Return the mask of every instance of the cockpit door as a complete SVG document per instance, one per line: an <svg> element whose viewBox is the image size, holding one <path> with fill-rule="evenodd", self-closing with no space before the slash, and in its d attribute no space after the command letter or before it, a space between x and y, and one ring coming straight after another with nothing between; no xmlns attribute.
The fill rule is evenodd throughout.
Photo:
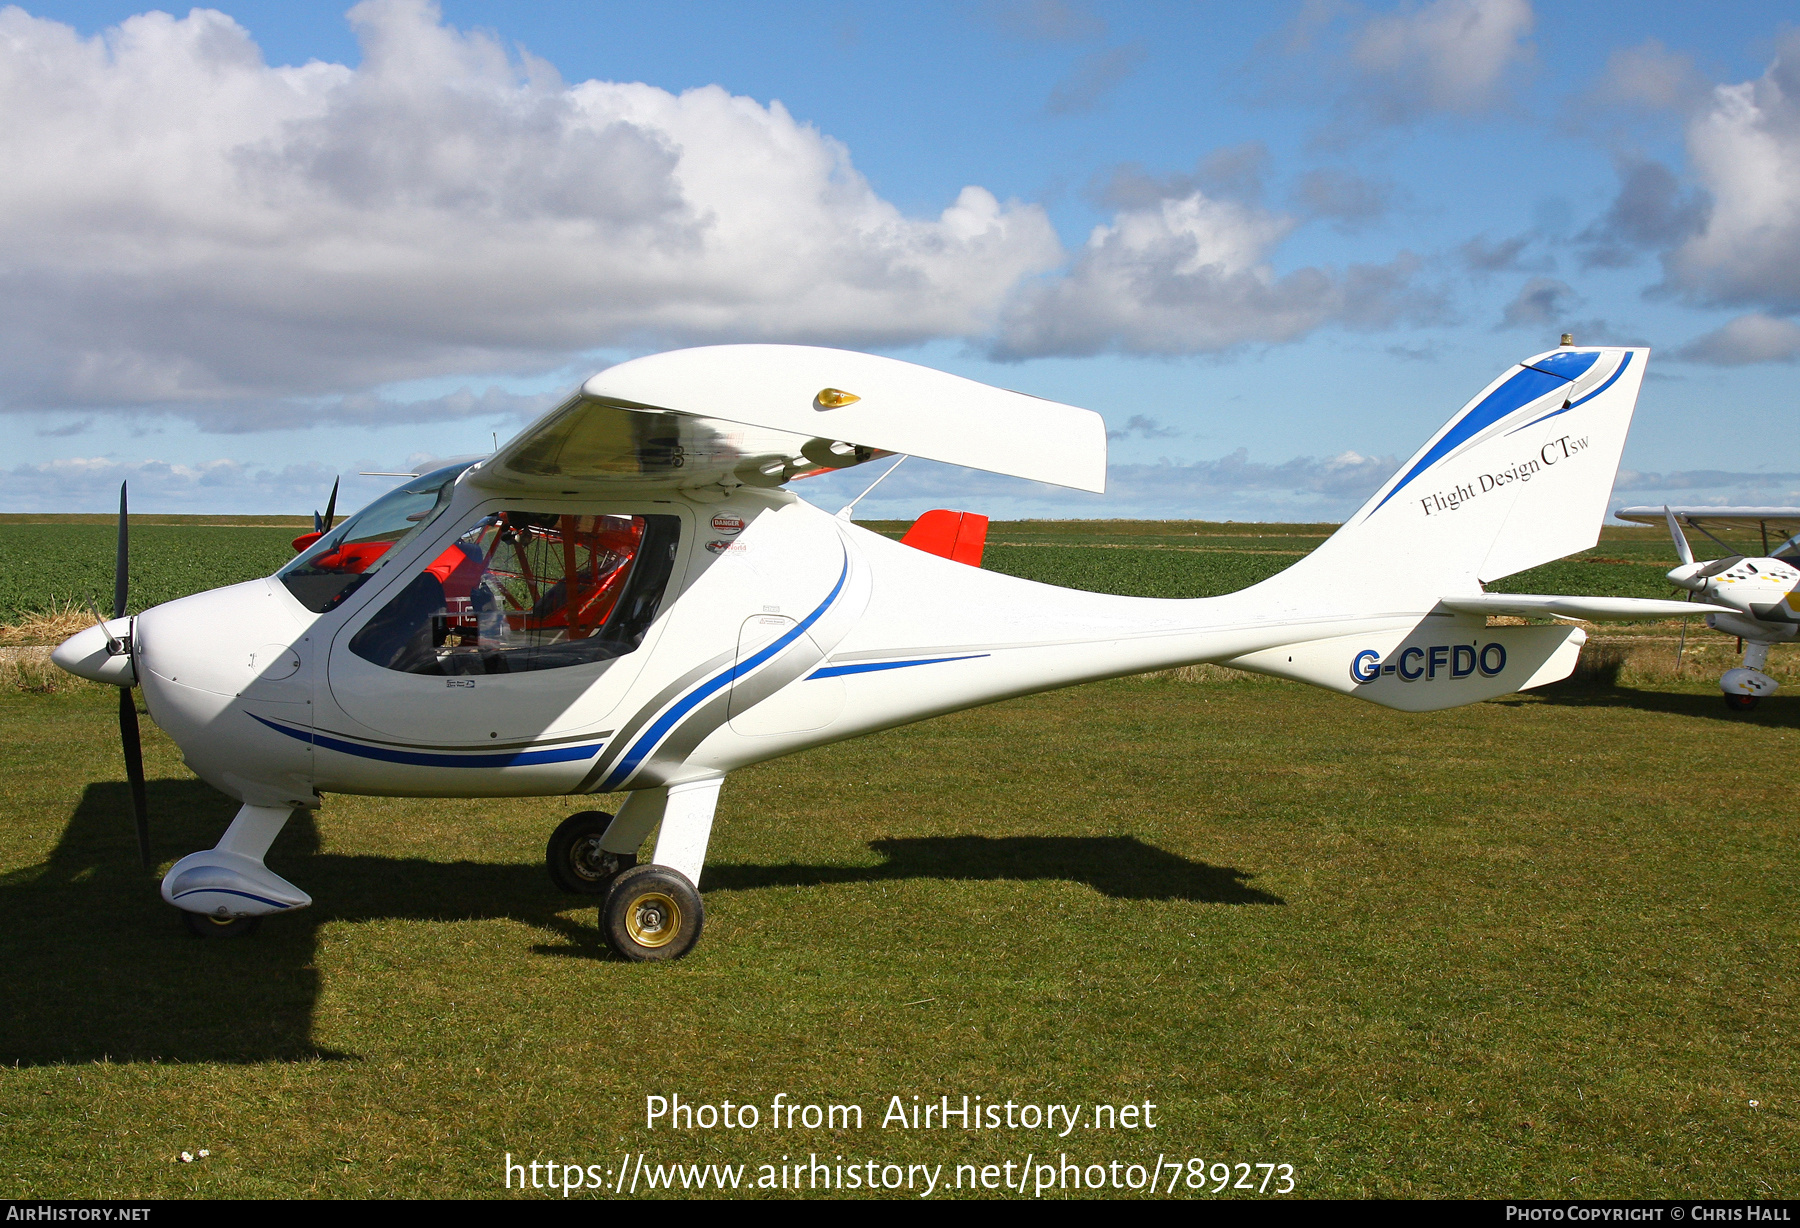
<svg viewBox="0 0 1800 1228"><path fill-rule="evenodd" d="M362 725L413 744L464 747L524 743L592 733L602 727L640 672L661 625L657 617L678 592L691 526L685 510L665 503L597 511L488 505L467 514L420 568L394 578L335 635L327 673L331 695L339 709Z"/></svg>

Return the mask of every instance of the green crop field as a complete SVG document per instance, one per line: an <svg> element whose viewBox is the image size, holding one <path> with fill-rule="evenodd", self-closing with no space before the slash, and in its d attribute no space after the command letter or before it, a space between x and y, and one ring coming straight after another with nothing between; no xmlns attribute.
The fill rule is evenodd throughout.
<svg viewBox="0 0 1800 1228"><path fill-rule="evenodd" d="M1335 525L1254 525L1172 521L1027 522L993 522L983 565L993 570L1052 584L1139 596L1204 597L1234 591L1273 575L1324 542ZM292 555L290 540L309 525L295 518L158 517L133 517L131 560L132 608L137 610L196 591L270 574ZM0 516L0 624L17 622L30 612L60 601L110 606L117 528L106 516L30 517ZM1667 596L1663 574L1674 563L1667 540L1658 530L1609 528L1599 546L1574 558L1515 575L1494 586L1497 591ZM907 527L904 523L875 521L864 525L897 538Z"/></svg>
<svg viewBox="0 0 1800 1228"><path fill-rule="evenodd" d="M1291 1164L1296 1196L1794 1197L1800 1140L1800 933L1788 889L1800 871L1789 790L1800 702L1780 693L1748 717L1729 717L1708 677L1629 686L1571 683L1435 715L1401 714L1295 684L1221 675L1122 680L997 704L746 769L727 782L705 877L707 932L692 957L668 966L618 963L600 946L593 907L555 892L542 868L542 843L571 800L445 801L334 797L290 824L268 860L316 901L243 941L194 940L156 893L157 873L216 838L234 806L192 777L161 732L144 725L157 872L136 867L109 690L0 693L0 920L9 936L0 1011L0 1171L9 1197L508 1195L506 1159L634 1173L637 1197L741 1165L742 1195L783 1164L938 1166L934 1197L1006 1196L979 1183L988 1164L1035 1192L1046 1161L1122 1176L1163 1158L1211 1192L1217 1168ZM1101 523L993 525L989 564L1016 574L1149 595L1200 595L1250 583L1316 546L1330 527ZM273 569L294 529L171 527L163 546L134 558L144 599ZM1611 532L1585 559L1540 570L1542 588L1658 594L1667 542ZM989 1104L1084 1106L1077 1129L902 1129L887 1110L967 1095ZM0 541L110 592L110 530L0 523ZM759 1107L756 1129L646 1127L646 1096ZM775 1099L861 1107L863 1125L770 1126ZM62 580L17 576L8 553L9 609L40 609ZM1149 1102L1156 1127L1091 1126L1091 1108Z"/></svg>
<svg viewBox="0 0 1800 1228"><path fill-rule="evenodd" d="M138 610L202 590L270 574L292 556L291 540L309 526L145 523L132 525L130 554L131 609ZM21 523L0 521L0 623L15 623L30 612L58 603L95 604L110 614L117 535L115 523Z"/></svg>

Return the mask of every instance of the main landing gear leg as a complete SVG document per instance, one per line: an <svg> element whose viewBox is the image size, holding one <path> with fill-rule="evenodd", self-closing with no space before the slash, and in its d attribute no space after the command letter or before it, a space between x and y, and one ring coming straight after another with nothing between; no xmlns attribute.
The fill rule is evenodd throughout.
<svg viewBox="0 0 1800 1228"><path fill-rule="evenodd" d="M264 866L263 857L292 814L293 806L260 806L244 804L214 849L193 853L177 862L164 878L160 890L165 901L181 909L190 931L204 937L239 937L253 932L263 915L308 907L312 898Z"/></svg>
<svg viewBox="0 0 1800 1228"><path fill-rule="evenodd" d="M615 821L615 826L630 816L634 824L654 808L662 822L651 863L629 869L616 877L600 910L600 929L615 952L632 961L671 960L685 955L698 942L704 923L704 910L697 890L723 777L718 777L633 793ZM608 829L606 844L615 843L613 829ZM618 843L632 833L621 829ZM644 800L640 810L632 808L641 796Z"/></svg>

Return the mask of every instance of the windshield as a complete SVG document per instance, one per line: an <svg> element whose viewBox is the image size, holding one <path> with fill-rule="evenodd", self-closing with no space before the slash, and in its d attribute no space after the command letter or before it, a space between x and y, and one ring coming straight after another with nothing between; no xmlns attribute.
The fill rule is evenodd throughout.
<svg viewBox="0 0 1800 1228"><path fill-rule="evenodd" d="M448 503L456 479L475 462L463 462L428 473L379 498L318 539L275 574L296 598L314 613L325 613L343 602L391 557L395 548L432 522Z"/></svg>

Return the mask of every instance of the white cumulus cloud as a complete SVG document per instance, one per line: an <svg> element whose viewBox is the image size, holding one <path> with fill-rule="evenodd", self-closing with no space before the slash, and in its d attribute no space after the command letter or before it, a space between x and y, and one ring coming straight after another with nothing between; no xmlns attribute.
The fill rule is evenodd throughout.
<svg viewBox="0 0 1800 1228"><path fill-rule="evenodd" d="M1696 339L1677 351L1677 357L1715 365L1739 365L1776 361L1790 362L1800 359L1800 326L1791 321L1754 313L1732 319L1719 328Z"/></svg>
<svg viewBox="0 0 1800 1228"><path fill-rule="evenodd" d="M0 10L0 400L10 407L164 405L351 392L397 378L547 366L594 347L689 341L775 339L870 347L985 333L1020 279L1054 267L1064 255L1044 212L969 186L938 217L908 217L871 190L842 145L785 112L712 86L675 94L643 84L564 82L547 62L446 26L426 0L367 0L348 15L365 52L360 65L269 66L245 30L219 11L138 15L92 39L14 7Z"/></svg>
<svg viewBox="0 0 1800 1228"><path fill-rule="evenodd" d="M1401 318L1429 319L1444 310L1440 300L1411 286L1418 261L1404 253L1388 266L1354 266L1342 273L1308 267L1279 276L1269 261L1271 251L1296 226L1295 220L1237 201L1213 199L1198 189L1117 212L1112 223L1095 228L1066 275L1028 286L1009 310L993 353L1002 360L1050 354L1085 355L1111 350L1139 354L1172 355L1217 352L1245 344L1290 342L1332 321L1356 327L1383 327Z"/></svg>
<svg viewBox="0 0 1800 1228"><path fill-rule="evenodd" d="M1800 31L1790 31L1778 40L1776 57L1761 78L1716 88L1709 103L1690 122L1686 136L1690 163L1712 201L1703 225L1665 255L1668 285L1699 302L1761 307L1782 316L1800 311Z"/></svg>
<svg viewBox="0 0 1800 1228"><path fill-rule="evenodd" d="M1420 7L1374 17L1358 32L1350 48L1351 61L1362 77L1362 96L1379 118L1391 122L1413 118L1426 111L1472 112L1490 106L1501 96L1508 68L1530 57L1528 38L1535 20L1529 0L1435 0Z"/></svg>

